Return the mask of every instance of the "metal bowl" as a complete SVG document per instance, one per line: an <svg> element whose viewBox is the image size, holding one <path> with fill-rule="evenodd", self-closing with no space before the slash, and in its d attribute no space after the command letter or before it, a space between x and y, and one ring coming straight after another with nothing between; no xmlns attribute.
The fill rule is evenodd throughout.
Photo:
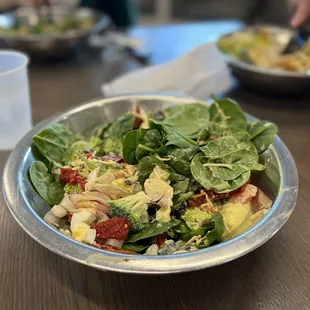
<svg viewBox="0 0 310 310"><path fill-rule="evenodd" d="M223 53L225 59L235 76L242 85L252 90L262 93L266 93L278 95L293 95L310 90L310 71L307 73L301 73L281 70L270 69L266 69L240 61L225 53ZM294 35L294 31L286 28L262 25L263 26L258 26L248 27L240 31L252 31L261 27L265 29L269 29L274 35L276 40L284 46L289 42L290 38ZM219 38L218 42L225 37L230 36L236 32L232 32Z"/></svg>
<svg viewBox="0 0 310 310"><path fill-rule="evenodd" d="M67 31L60 34L31 34L23 35L14 33L0 32L0 40L5 48L20 50L34 57L45 58L60 58L72 55L76 47L87 44L87 42L91 34L99 32L107 28L110 24L110 20L107 16L100 14L94 10L83 8L79 8L69 11L68 7L60 6L55 6L51 11L52 17L54 22L57 23L67 16L72 14L81 19L86 19L91 18L95 20L95 25L89 29L80 29ZM17 18L22 18L26 21L32 21L37 19L37 15L36 11L30 8L22 8L9 13L0 14L0 28L11 29L15 23Z"/></svg>
<svg viewBox="0 0 310 310"><path fill-rule="evenodd" d="M181 96L149 95L144 94L116 97L109 99L104 99L86 104L44 121L39 124L21 140L10 156L5 167L3 177L3 190L5 199L12 214L21 227L35 240L52 251L67 258L99 269L130 273L153 274L175 273L196 270L222 264L249 253L270 239L285 223L295 207L298 188L298 176L295 164L290 153L278 136L275 138L275 142L261 158L261 162L266 163L266 172L255 177L255 183L259 186L273 199L274 203L271 209L261 221L244 233L231 240L199 251L178 255L156 256L128 255L104 251L76 241L66 236L46 223L42 218L50 208L35 191L28 177L28 170L34 159L31 151L32 137L45 127L53 123L63 123L70 127L75 133L85 133L106 122L113 120L129 111L137 101L146 109L154 112L172 105L190 103L195 99ZM251 121L254 117L248 116Z"/></svg>

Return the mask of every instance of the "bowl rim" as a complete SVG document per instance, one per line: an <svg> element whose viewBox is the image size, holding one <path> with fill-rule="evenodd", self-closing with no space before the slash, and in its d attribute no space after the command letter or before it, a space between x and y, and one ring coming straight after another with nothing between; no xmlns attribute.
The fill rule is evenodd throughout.
<svg viewBox="0 0 310 310"><path fill-rule="evenodd" d="M310 69L306 73L302 73L282 70L270 69L263 68L241 61L222 51L218 48L227 63L238 68L249 71L253 73L257 73L275 77L287 78L306 79L310 79ZM219 37L216 43L217 45L224 38L232 35L236 33L245 32L257 28L270 28L270 29L287 31L293 33L295 31L285 27L277 26L269 24L257 24L259 25L245 27L242 29L230 32Z"/></svg>
<svg viewBox="0 0 310 310"><path fill-rule="evenodd" d="M284 225L296 206L298 187L298 176L297 169L292 156L280 138L277 135L271 150L278 162L281 179L279 192L270 211L257 224L247 231L230 240L199 251L176 255L158 256L127 255L98 249L76 241L48 225L34 211L21 189L17 186L20 175L19 166L28 151L29 153L33 135L48 125L65 120L71 115L82 112L87 109L109 105L119 100L152 99L165 100L175 104L180 103L184 104L193 102L194 98L186 96L171 96L159 94L130 94L92 101L81 105L40 122L21 140L9 156L3 172L3 193L5 201L11 213L20 226L34 239L42 245L55 253L74 261L102 270L116 271L126 273L151 274L158 274L177 273L201 269L222 264L240 257L252 251L266 242ZM256 119L249 116L252 121Z"/></svg>

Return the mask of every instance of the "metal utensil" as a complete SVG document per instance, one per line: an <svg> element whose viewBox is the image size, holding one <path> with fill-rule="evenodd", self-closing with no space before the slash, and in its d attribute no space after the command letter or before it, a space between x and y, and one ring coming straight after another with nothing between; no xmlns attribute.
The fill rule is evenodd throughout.
<svg viewBox="0 0 310 310"><path fill-rule="evenodd" d="M304 39L304 36L302 36L302 31L299 27L293 34L290 40L287 45L284 49L282 53L283 54L291 54L296 52L302 49L305 44L307 40Z"/></svg>
<svg viewBox="0 0 310 310"><path fill-rule="evenodd" d="M68 125L74 133L86 133L103 124L113 120L132 109L136 101L144 108L152 113L173 105L195 102L195 98L170 96L159 94L142 94L137 95L120 96L108 99L103 99L85 104L60 115L43 121L24 137L10 155L5 167L3 177L3 190L5 199L12 214L21 227L35 240L52 251L69 259L103 270L108 270L129 273L152 274L177 273L201 269L222 264L242 256L252 251L267 241L283 226L290 216L296 204L298 185L298 173L292 157L285 145L277 135L274 143L260 159L262 163L266 163L266 171L259 176L256 183L275 202L266 216L253 227L244 233L229 241L198 251L184 254L161 256L150 256L128 255L104 251L78 242L63 234L49 225L41 219L50 208L38 195L29 180L28 175L29 168L35 159L30 148L33 136L50 124L59 122ZM250 122L256 119L248 115Z"/></svg>

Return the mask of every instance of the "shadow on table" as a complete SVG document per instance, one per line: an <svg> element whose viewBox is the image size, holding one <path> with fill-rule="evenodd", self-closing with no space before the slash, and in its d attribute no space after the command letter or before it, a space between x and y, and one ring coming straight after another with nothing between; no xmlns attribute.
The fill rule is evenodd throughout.
<svg viewBox="0 0 310 310"><path fill-rule="evenodd" d="M230 309L250 309L253 301L258 299L256 290L246 290L245 286L254 288L260 285L257 275L265 277L261 272L268 271L261 267L259 272L257 267L263 265L262 258L262 252L266 246L265 246L235 261L214 268L188 273L169 275L156 276L152 275L134 275L105 272L100 271L68 261L68 268L69 276L58 272L56 275L60 283L68 287L74 292L80 295L85 302L101 305L98 309L177 309L206 309L207 304L211 304L214 309Z"/></svg>

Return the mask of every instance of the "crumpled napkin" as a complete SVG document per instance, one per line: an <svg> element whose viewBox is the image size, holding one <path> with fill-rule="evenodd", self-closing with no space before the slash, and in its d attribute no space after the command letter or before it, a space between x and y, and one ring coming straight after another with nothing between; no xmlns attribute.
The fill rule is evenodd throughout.
<svg viewBox="0 0 310 310"><path fill-rule="evenodd" d="M168 92L189 95L201 100L205 99L212 94L216 94L228 91L232 87L233 83L229 70L221 54L214 43L207 43L196 48L179 58L165 64L150 66L124 75L116 79L109 83L102 86L103 95L108 97L123 94L127 94L141 92Z"/></svg>

